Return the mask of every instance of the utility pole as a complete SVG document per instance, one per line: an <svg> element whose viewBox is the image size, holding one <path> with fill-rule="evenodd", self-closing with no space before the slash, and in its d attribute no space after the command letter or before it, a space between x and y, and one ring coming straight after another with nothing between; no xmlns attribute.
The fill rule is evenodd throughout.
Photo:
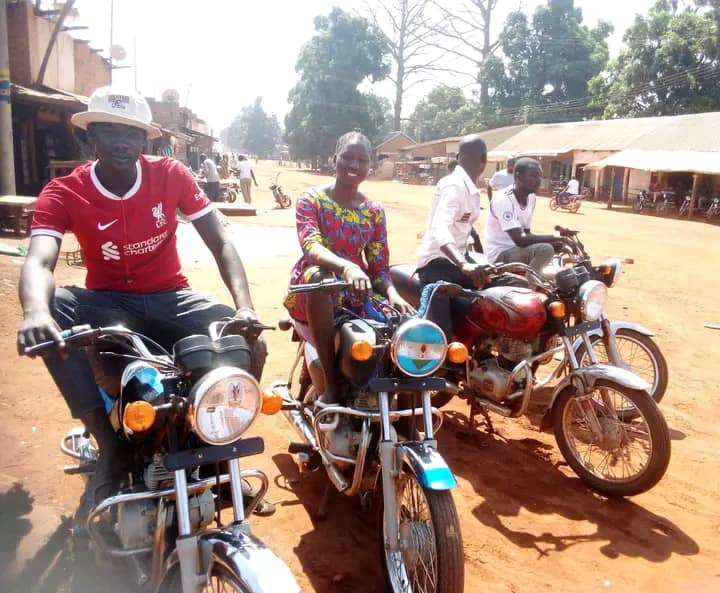
<svg viewBox="0 0 720 593"><path fill-rule="evenodd" d="M8 38L7 15L7 0L0 0L0 195L12 195L16 194L12 120Z"/></svg>

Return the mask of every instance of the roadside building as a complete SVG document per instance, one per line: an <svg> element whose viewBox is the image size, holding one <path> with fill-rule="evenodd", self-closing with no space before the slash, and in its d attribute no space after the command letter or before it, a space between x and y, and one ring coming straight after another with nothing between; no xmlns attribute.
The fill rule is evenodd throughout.
<svg viewBox="0 0 720 593"><path fill-rule="evenodd" d="M377 176L384 178L393 178L394 163L400 159L400 148L416 143L410 136L400 131L395 131L387 137L375 147L375 161L374 165L376 168Z"/></svg>

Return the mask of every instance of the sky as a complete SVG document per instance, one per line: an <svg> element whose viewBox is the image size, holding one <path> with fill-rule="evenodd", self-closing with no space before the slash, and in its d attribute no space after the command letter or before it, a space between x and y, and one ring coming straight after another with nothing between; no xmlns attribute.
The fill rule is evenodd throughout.
<svg viewBox="0 0 720 593"><path fill-rule="evenodd" d="M288 92L298 79L294 68L300 48L314 35L313 19L317 14L328 14L334 5L348 11L365 12L365 0L187 0L114 0L111 43L122 46L127 57L116 65L130 66L113 72L113 83L130 88L136 87L144 95L159 98L163 91L172 88L179 92L181 105L186 105L207 121L217 135L244 107L260 95L267 112L276 114L281 121L290 108L287 102ZM613 22L616 31L610 41L611 52L616 53L621 45L622 35L632 23L635 13L645 13L655 0L576 0L576 5L583 9L585 23L591 27L601 18ZM111 0L75 0L79 18L72 24L87 25L90 29L73 32L76 37L90 40L92 47L104 50L106 57L110 46ZM435 80L415 86L406 100L402 117L407 117L416 103L435 85L466 83L467 79L438 74ZM496 36L506 15L520 4L529 15L542 0L499 0L494 30ZM390 99L394 96L392 84L386 81L372 86L373 91ZM462 0L444 0L444 6L449 8Z"/></svg>

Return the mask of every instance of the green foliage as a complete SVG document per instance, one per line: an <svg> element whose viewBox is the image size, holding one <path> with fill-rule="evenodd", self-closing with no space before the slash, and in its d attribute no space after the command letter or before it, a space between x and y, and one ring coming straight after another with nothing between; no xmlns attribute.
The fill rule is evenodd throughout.
<svg viewBox="0 0 720 593"><path fill-rule="evenodd" d="M285 120L287 141L293 158L311 158L331 155L338 137L349 130L358 129L373 139L377 137L385 114L381 113L385 107L377 97L360 92L357 87L365 80L378 81L387 77L389 70L387 41L381 31L363 18L351 15L335 7L329 16L318 16L315 20L316 35L301 49L296 65L300 80L289 93L289 102L293 105Z"/></svg>
<svg viewBox="0 0 720 593"><path fill-rule="evenodd" d="M440 138L455 136L464 132L469 122L473 121L477 110L474 104L466 98L461 88L457 87L439 86L431 90L429 94L417 104L407 123L405 132L419 142Z"/></svg>
<svg viewBox="0 0 720 593"><path fill-rule="evenodd" d="M240 114L234 119L230 127L221 132L221 140L227 147L233 150L247 150L251 153L264 157L269 156L280 139L281 133L280 126L275 115L267 115L262 106L262 97L257 97L253 104L243 107Z"/></svg>
<svg viewBox="0 0 720 593"><path fill-rule="evenodd" d="M492 127L522 121L531 122L565 121L587 117L594 112L584 103L573 102L588 95L587 82L604 68L609 56L606 40L613 30L612 24L602 21L592 30L583 24L582 10L574 6L574 0L548 0L547 5L537 7L530 24L526 15L519 11L509 14L499 39L503 57L492 56L486 61L479 75L489 86L488 109L483 110L480 119ZM573 101L570 108L558 106L566 101Z"/></svg>
<svg viewBox="0 0 720 593"><path fill-rule="evenodd" d="M697 11L694 6L677 13L669 0L659 0L645 16L638 15L623 39L626 46L604 72L592 80L590 86L595 105L604 107L604 117L613 117L691 113L720 109L720 0L698 0L697 5L712 7L713 11Z"/></svg>

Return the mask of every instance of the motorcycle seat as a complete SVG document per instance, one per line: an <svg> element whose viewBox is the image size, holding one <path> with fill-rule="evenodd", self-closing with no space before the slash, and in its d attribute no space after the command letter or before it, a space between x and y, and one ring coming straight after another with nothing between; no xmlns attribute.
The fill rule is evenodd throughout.
<svg viewBox="0 0 720 593"><path fill-rule="evenodd" d="M393 282L400 295L413 306L416 307L419 305L422 288L419 278L415 272L415 266L408 264L397 264L390 267L391 277Z"/></svg>

